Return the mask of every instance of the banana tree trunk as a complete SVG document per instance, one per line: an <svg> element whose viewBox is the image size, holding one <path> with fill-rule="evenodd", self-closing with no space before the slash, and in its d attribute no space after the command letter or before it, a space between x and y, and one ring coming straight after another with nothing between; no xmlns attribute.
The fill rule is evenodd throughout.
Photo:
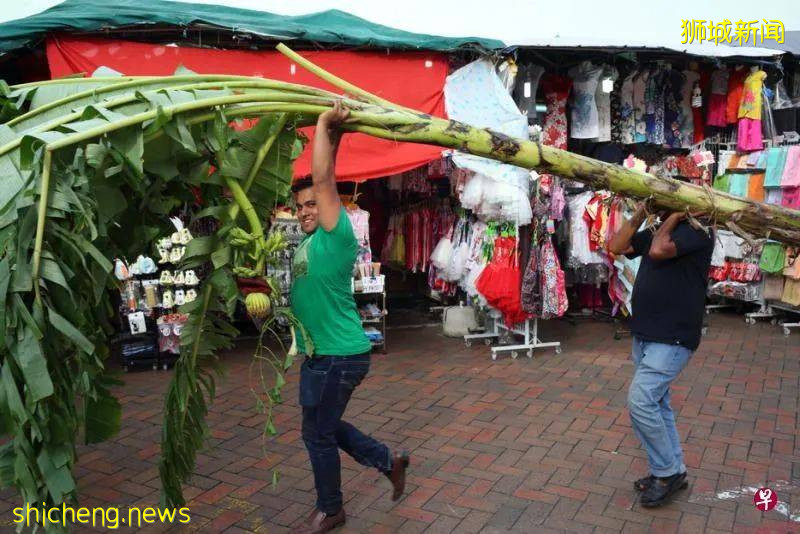
<svg viewBox="0 0 800 534"><path fill-rule="evenodd" d="M744 237L776 239L787 244L800 246L800 211L754 201L670 178L664 178L636 171L530 141L511 138L503 134L457 122L420 114L418 124L387 127L371 127L359 126L352 129L375 136L400 141L434 144L509 163L521 167L566 178L586 184L595 189L604 189L634 199L651 199L655 207L675 211L703 212L712 216L715 221L729 227Z"/></svg>

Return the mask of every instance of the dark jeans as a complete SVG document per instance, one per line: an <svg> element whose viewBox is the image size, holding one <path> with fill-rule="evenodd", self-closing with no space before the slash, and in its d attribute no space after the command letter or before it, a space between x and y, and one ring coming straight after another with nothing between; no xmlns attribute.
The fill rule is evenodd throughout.
<svg viewBox="0 0 800 534"><path fill-rule="evenodd" d="M348 356L320 356L306 359L302 366L300 382L300 403L303 411L302 434L311 461L317 494L317 508L329 515L337 514L342 507L341 476L339 449L343 450L364 466L373 467L386 474L391 471L391 457L389 449L385 445L366 435L342 419L345 410L352 393L368 373L370 361L370 354Z"/></svg>

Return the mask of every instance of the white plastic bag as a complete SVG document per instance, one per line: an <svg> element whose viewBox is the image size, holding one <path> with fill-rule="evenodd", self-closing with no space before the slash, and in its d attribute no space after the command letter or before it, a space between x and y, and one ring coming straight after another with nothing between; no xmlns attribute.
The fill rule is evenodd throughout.
<svg viewBox="0 0 800 534"><path fill-rule="evenodd" d="M469 245L467 241L462 241L457 245L455 246L447 267L442 274L443 279L450 282L456 282L460 280L464 273L467 261L469 257Z"/></svg>
<svg viewBox="0 0 800 534"><path fill-rule="evenodd" d="M439 270L444 270L448 265L450 261L450 258L453 252L453 245L449 236L444 236L438 242L431 255L431 263Z"/></svg>
<svg viewBox="0 0 800 534"><path fill-rule="evenodd" d="M477 329L477 323L475 311L472 307L466 306L452 306L445 309L443 313L443 331L445 336L452 337L462 337Z"/></svg>

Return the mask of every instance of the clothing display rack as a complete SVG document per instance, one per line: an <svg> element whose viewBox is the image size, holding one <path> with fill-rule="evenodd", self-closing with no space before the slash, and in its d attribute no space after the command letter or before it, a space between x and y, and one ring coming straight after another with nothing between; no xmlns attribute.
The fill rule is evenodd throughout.
<svg viewBox="0 0 800 534"><path fill-rule="evenodd" d="M489 320L492 322L492 329L487 332L464 335L465 347L471 347L473 340L483 339L486 345L491 345L494 339L499 339L503 332L507 332L513 335L523 336L524 340L523 344L509 345L503 345L491 347L491 354L492 360L496 360L499 352L511 352L511 357L515 360L518 356L520 351L527 351L528 358L532 358L534 349L541 348L554 347L556 354L560 354L562 350L560 342L544 342L538 338L538 318L532 318L525 320L522 324L523 328L510 327L504 324L500 318L490 316Z"/></svg>

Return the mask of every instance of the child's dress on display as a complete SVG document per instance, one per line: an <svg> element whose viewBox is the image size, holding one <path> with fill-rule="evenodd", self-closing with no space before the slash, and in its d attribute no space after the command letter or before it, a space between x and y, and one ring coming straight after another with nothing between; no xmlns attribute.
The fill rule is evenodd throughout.
<svg viewBox="0 0 800 534"><path fill-rule="evenodd" d="M741 151L762 150L763 144L761 123L762 97L763 82L767 75L763 70L755 70L748 76L744 82L742 95L738 110L738 128L737 149Z"/></svg>

